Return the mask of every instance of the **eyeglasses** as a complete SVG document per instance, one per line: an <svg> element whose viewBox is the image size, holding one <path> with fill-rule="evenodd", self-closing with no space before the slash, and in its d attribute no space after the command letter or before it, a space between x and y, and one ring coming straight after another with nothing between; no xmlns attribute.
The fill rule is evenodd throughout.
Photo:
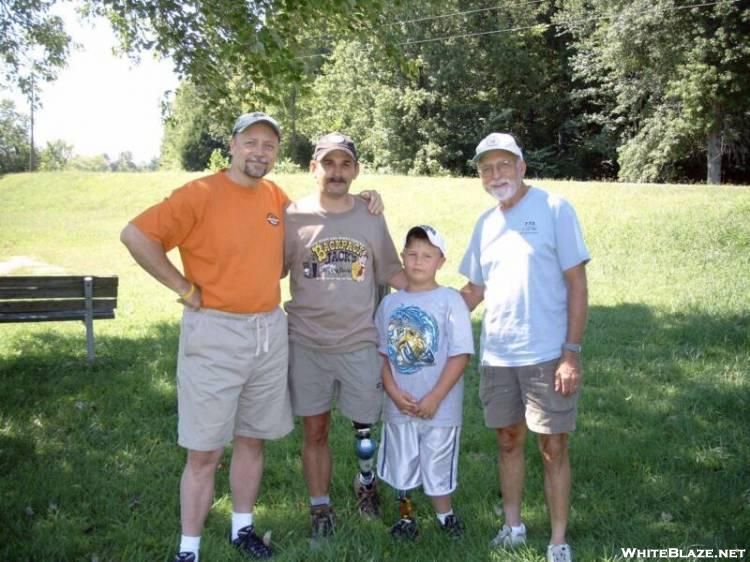
<svg viewBox="0 0 750 562"><path fill-rule="evenodd" d="M493 177L497 173L503 174L515 168L515 162L511 160L498 160L492 165L488 164L480 166L478 170L481 177Z"/></svg>

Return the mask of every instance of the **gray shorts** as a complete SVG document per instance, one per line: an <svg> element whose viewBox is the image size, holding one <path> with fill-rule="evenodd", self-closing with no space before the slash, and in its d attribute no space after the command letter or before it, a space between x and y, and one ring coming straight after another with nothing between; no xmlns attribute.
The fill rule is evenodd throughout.
<svg viewBox="0 0 750 562"><path fill-rule="evenodd" d="M200 451L216 450L228 444L234 435L263 439L281 438L294 428L287 382L288 360L287 327L286 318L280 307L270 312L257 314L234 314L210 309L184 310L180 336L177 371L178 417L178 443L185 448Z"/></svg>
<svg viewBox="0 0 750 562"><path fill-rule="evenodd" d="M332 410L334 398L340 412L350 420L363 423L374 423L379 420L382 407L383 395L381 374L382 368L382 358L373 345L354 351L341 353L334 353L312 349L291 341L289 347L289 383L293 413L297 416L314 416Z"/></svg>
<svg viewBox="0 0 750 562"><path fill-rule="evenodd" d="M560 359L556 359L534 365L515 367L481 366L480 399L484 408L485 425L490 428L501 428L511 426L525 420L529 429L537 433L544 434L568 433L575 429L579 392L567 397L554 390L555 373Z"/></svg>
<svg viewBox="0 0 750 562"><path fill-rule="evenodd" d="M419 419L400 424L383 422L382 441L378 451L378 477L397 490L409 490L422 486L425 494L429 496L443 496L451 494L456 489L461 426L443 427L431 426Z"/></svg>

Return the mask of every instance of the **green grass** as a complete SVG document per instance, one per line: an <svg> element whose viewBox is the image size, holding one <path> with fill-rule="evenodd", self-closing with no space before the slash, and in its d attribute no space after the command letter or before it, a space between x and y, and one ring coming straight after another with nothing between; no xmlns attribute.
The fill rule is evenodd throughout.
<svg viewBox="0 0 750 562"><path fill-rule="evenodd" d="M585 380L577 430L571 440L574 481L569 537L578 560L616 560L622 547L749 548L750 538L750 188L659 186L541 181L537 183L570 199L576 206L593 259L588 268L591 309L585 344ZM171 293L140 271L117 238L127 220L195 175L184 173L122 174L43 173L0 178L0 264L14 256L26 256L73 273L118 274L121 282L117 320L96 322L98 362L86 366L84 329L77 323L3 324L0 333L0 561L147 561L171 559L179 538L178 483L185 454L176 444L175 357L180 309ZM495 435L483 427L475 362L466 374L467 387L459 483L454 505L469 527L465 539L456 545L436 533L428 500L415 495L423 535L415 545L395 545L387 537L387 526L397 518L397 503L384 487L385 521L363 522L355 517L349 482L356 468L350 428L337 416L332 434L335 462L332 494L342 526L329 547L311 553L307 547L306 492L301 475L299 427L288 438L268 444L266 469L257 515L259 529L273 529L278 561L459 560L542 560L549 531L537 444L529 438L524 513L530 536L529 547L510 555L490 553L486 547L499 522ZM376 188L383 194L390 229L398 245L408 226L428 221L440 229L448 241L448 261L438 279L445 285L462 286L458 265L478 214L492 204L476 180L365 176L356 181L354 189ZM227 467L222 464L201 550L202 560L237 560L225 541L231 509ZM314 189L308 175L277 177L293 198ZM13 273L35 273L31 266Z"/></svg>

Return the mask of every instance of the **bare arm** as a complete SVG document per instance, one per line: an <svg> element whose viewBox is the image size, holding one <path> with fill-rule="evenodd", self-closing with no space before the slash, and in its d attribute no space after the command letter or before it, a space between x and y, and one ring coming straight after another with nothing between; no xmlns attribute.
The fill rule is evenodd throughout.
<svg viewBox="0 0 750 562"><path fill-rule="evenodd" d="M169 260L161 244L148 238L140 229L130 222L122 231L120 237L121 242L125 245L138 264L148 273L168 288L174 291L179 295L183 295L189 292L192 285ZM195 309L200 308L201 298L200 289L197 287L183 304Z"/></svg>
<svg viewBox="0 0 750 562"><path fill-rule="evenodd" d="M402 269L388 279L388 285L397 290L403 290L407 285L407 279L405 273L403 269Z"/></svg>
<svg viewBox="0 0 750 562"><path fill-rule="evenodd" d="M445 397L460 379L469 361L469 354L462 354L449 357L436 384L431 391L422 398L417 405L417 416L424 418L432 418Z"/></svg>
<svg viewBox="0 0 750 562"><path fill-rule="evenodd" d="M580 344L582 340L587 318L588 302L587 282L585 264L581 263L563 272L567 288L568 315L566 343ZM562 355L555 379L555 390L566 396L570 395L578 391L582 382L582 370L579 353L563 350Z"/></svg>
<svg viewBox="0 0 750 562"><path fill-rule="evenodd" d="M484 300L484 287L468 282L460 291L461 294L466 304L470 311L472 311Z"/></svg>

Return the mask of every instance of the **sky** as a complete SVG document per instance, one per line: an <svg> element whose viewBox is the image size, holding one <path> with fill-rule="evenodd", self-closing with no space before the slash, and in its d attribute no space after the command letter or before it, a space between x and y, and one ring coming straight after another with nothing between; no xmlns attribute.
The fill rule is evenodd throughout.
<svg viewBox="0 0 750 562"><path fill-rule="evenodd" d="M57 4L55 11L63 17L67 33L82 47L71 51L67 67L61 71L56 81L43 85L41 97L42 108L35 113L35 144L41 149L48 141L61 139L73 145L75 155L93 155L105 153L115 159L122 151L131 151L135 163L145 163L159 155L162 134L161 101L165 92L176 88L179 79L172 71L171 60L157 60L149 53L142 54L140 63L134 63L126 57L112 54L115 39L109 22L104 19L81 21L73 10L77 2ZM17 110L28 115L28 106L21 96L11 96L16 103Z"/></svg>

